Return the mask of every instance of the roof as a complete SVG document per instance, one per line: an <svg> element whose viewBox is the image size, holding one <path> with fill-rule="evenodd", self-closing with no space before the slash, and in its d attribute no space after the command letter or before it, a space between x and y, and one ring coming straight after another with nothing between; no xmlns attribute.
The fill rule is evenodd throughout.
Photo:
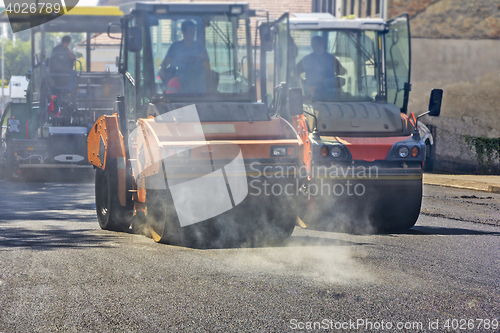
<svg viewBox="0 0 500 333"><path fill-rule="evenodd" d="M376 18L350 19L345 18L343 19L336 19L333 15L326 13L294 13L290 15L290 30L305 30L328 29L345 29L368 30L377 30L381 31L385 29L385 23L383 19Z"/></svg>
<svg viewBox="0 0 500 333"><path fill-rule="evenodd" d="M91 37L91 43L90 43L92 47L107 47L111 46L116 47L120 47L121 41L121 33L111 33L111 36L119 39L110 38L107 33L98 33L92 36ZM77 47L85 47L88 41L84 40L78 44Z"/></svg>

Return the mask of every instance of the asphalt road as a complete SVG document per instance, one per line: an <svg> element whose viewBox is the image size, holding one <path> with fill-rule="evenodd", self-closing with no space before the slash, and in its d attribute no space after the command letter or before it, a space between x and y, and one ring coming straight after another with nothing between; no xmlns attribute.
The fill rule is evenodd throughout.
<svg viewBox="0 0 500 333"><path fill-rule="evenodd" d="M322 232L296 228L291 241L286 247L209 250L197 250L156 244L144 236L100 230L95 217L92 183L10 183L0 180L0 332L334 332L500 332L500 234L499 219L500 195L436 187L425 187L423 213L416 226L408 234L358 235Z"/></svg>

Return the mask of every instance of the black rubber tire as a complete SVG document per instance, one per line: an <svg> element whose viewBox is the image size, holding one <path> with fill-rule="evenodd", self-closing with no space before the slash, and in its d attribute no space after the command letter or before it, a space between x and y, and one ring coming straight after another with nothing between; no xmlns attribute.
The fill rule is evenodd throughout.
<svg viewBox="0 0 500 333"><path fill-rule="evenodd" d="M102 229L114 231L127 231L131 225L132 211L130 208L121 206L118 196L118 179L116 169L116 161L109 160L107 163L105 170L100 169L96 169L95 182L95 188L96 210L99 224Z"/></svg>

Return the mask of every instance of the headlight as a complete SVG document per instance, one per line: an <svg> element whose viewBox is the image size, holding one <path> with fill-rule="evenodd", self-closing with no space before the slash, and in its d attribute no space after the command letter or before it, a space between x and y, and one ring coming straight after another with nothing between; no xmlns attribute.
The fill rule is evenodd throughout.
<svg viewBox="0 0 500 333"><path fill-rule="evenodd" d="M321 156L325 158L328 156L328 147L324 146L321 149Z"/></svg>
<svg viewBox="0 0 500 333"><path fill-rule="evenodd" d="M419 148L416 146L415 146L411 149L411 153L412 157L416 158L419 154Z"/></svg>
<svg viewBox="0 0 500 333"><path fill-rule="evenodd" d="M409 154L409 149L405 146L401 146L398 151L398 155L402 158L406 158Z"/></svg>
<svg viewBox="0 0 500 333"><path fill-rule="evenodd" d="M331 153L332 157L336 158L340 156L342 152L340 147L336 146L331 149Z"/></svg>
<svg viewBox="0 0 500 333"><path fill-rule="evenodd" d="M286 148L279 147L277 148L273 148L272 151L272 155L275 156L285 156L286 154Z"/></svg>
<svg viewBox="0 0 500 333"><path fill-rule="evenodd" d="M295 154L295 147L291 146L283 146L281 147L271 147L271 156L274 157L289 156L294 156Z"/></svg>

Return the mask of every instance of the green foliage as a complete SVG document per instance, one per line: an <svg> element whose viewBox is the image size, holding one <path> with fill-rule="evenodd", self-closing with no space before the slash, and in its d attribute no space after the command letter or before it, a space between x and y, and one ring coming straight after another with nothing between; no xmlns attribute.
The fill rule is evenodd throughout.
<svg viewBox="0 0 500 333"><path fill-rule="evenodd" d="M26 30L15 33L15 36L16 40L25 41L30 41L31 36L31 32L29 28L28 30ZM8 34L9 38L9 39L13 39L13 35L11 30Z"/></svg>
<svg viewBox="0 0 500 333"><path fill-rule="evenodd" d="M4 51L5 55L5 85L10 81L11 76L20 75L26 75L31 67L31 59L30 61L31 53L31 43L27 41L18 40L14 43L8 39L5 43L5 47Z"/></svg>
<svg viewBox="0 0 500 333"><path fill-rule="evenodd" d="M494 160L500 158L500 138L475 137L467 135L463 135L463 137L467 146L470 150L474 150L476 155L476 159L479 165L483 170L483 171L490 172L492 171L493 163Z"/></svg>

